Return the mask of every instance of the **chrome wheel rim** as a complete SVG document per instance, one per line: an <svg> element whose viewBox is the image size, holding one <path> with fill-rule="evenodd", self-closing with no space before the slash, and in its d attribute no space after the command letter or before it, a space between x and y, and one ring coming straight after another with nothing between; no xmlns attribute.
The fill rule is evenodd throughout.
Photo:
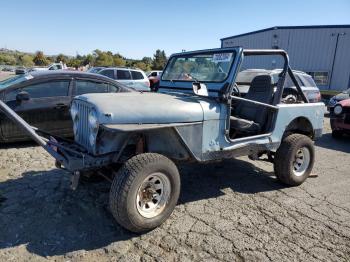
<svg viewBox="0 0 350 262"><path fill-rule="evenodd" d="M161 213L164 209L170 197L171 190L171 186L170 181L166 175L162 173L158 172L157 173L153 173L149 175L144 179L139 188L137 193L136 202L137 209L140 215L146 218L151 218L155 217Z"/></svg>
<svg viewBox="0 0 350 262"><path fill-rule="evenodd" d="M300 176L304 175L310 164L310 160L311 158L309 149L307 147L303 147L299 149L298 149L296 153L294 162L293 163L293 171L294 175L299 176Z"/></svg>

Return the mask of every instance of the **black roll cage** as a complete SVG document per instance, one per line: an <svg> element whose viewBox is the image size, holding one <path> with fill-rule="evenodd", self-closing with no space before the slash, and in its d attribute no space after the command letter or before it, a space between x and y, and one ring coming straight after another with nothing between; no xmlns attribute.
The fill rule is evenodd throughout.
<svg viewBox="0 0 350 262"><path fill-rule="evenodd" d="M263 106L273 111L277 111L278 109L277 105L281 102L285 83L286 76L288 73L297 90L304 103L309 103L308 99L302 91L302 90L289 64L289 59L288 55L285 50L277 49L243 49L240 64L241 65L244 59L244 56L250 56L273 55L280 55L283 57L284 61L283 69L279 75L277 86L277 90L274 96L272 105L263 103L256 101L236 96L232 96L233 88L235 83L231 83L231 85L228 89L229 92L225 94L225 97L228 97L227 101L228 105L227 110L227 115L225 133L226 136L229 141L234 141L229 137L230 127L230 118L231 114L232 100L240 101L262 106ZM256 137L266 136L270 134L264 134L262 135L257 135ZM236 73L236 78L238 73L239 67Z"/></svg>
<svg viewBox="0 0 350 262"><path fill-rule="evenodd" d="M243 58L244 60L244 56L250 56L273 55L280 55L283 57L284 61L283 69L279 75L279 79L277 85L277 90L274 97L273 104L275 106L280 103L282 98L286 76L288 73L290 77L304 103L309 103L308 99L307 98L303 92L289 64L289 59L288 55L285 50L279 49L243 49ZM249 102L252 100L248 100L244 99L245 101Z"/></svg>

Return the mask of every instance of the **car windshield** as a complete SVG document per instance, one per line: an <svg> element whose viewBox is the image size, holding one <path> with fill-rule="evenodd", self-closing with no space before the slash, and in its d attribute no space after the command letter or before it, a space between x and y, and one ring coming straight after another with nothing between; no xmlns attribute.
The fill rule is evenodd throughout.
<svg viewBox="0 0 350 262"><path fill-rule="evenodd" d="M169 81L179 81L222 82L228 77L231 67L235 57L235 52L221 52L216 53L212 52L206 52L208 53L193 54L189 54L179 55L172 57L162 75L162 80Z"/></svg>
<svg viewBox="0 0 350 262"><path fill-rule="evenodd" d="M12 85L17 84L22 82L33 78L33 76L29 74L24 74L26 75L21 75L15 76L5 80L1 81L0 82L0 90L3 89L4 89Z"/></svg>

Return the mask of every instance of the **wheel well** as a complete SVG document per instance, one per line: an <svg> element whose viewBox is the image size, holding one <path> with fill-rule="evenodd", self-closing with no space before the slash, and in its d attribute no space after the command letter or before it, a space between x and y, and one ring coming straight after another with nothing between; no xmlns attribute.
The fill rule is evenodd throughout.
<svg viewBox="0 0 350 262"><path fill-rule="evenodd" d="M309 138L313 138L314 136L314 131L313 127L311 123L307 118L303 117L299 117L290 122L285 131L283 137L285 137L292 133L297 133L305 135L311 137Z"/></svg>

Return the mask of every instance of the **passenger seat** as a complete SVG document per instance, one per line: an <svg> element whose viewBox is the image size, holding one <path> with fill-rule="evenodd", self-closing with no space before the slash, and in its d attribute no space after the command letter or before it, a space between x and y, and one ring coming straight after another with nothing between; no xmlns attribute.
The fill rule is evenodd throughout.
<svg viewBox="0 0 350 262"><path fill-rule="evenodd" d="M239 101L238 105L234 111L233 116L230 117L230 128L236 133L244 133L252 135L259 134L262 130L265 124L268 114L268 108L263 106L244 101ZM271 104L273 97L274 89L272 81L272 77L269 75L259 75L254 78L251 83L250 87L246 96L244 97L247 99L257 101L262 103Z"/></svg>

